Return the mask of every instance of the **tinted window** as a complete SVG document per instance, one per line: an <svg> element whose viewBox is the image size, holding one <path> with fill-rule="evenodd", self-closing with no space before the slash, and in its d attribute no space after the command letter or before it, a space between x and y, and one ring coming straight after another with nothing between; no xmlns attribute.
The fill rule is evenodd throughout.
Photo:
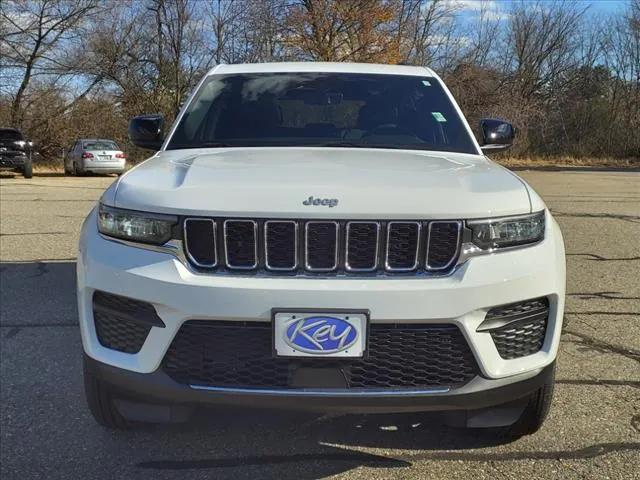
<svg viewBox="0 0 640 480"><path fill-rule="evenodd" d="M115 142L103 141L97 142L88 142L84 143L84 150L119 150L119 148Z"/></svg>
<svg viewBox="0 0 640 480"><path fill-rule="evenodd" d="M7 140L23 140L23 135L18 131L11 129L0 129L0 139Z"/></svg>
<svg viewBox="0 0 640 480"><path fill-rule="evenodd" d="M266 74L215 75L206 80L180 122L167 147L171 149L228 146L335 146L418 149L478 153L457 112L437 80L430 77L387 75L327 73L264 73Z"/></svg>

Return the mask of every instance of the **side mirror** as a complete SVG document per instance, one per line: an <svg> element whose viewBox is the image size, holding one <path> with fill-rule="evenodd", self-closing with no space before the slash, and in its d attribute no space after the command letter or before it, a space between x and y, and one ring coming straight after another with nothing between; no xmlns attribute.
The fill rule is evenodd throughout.
<svg viewBox="0 0 640 480"><path fill-rule="evenodd" d="M160 149L164 140L164 134L163 130L164 122L164 116L157 114L153 115L143 115L132 118L129 123L128 130L128 134L129 138L133 144L139 147L156 151Z"/></svg>
<svg viewBox="0 0 640 480"><path fill-rule="evenodd" d="M503 151L512 146L515 135L515 129L510 123L495 119L482 119L480 123L483 138L481 149L484 153L493 153Z"/></svg>

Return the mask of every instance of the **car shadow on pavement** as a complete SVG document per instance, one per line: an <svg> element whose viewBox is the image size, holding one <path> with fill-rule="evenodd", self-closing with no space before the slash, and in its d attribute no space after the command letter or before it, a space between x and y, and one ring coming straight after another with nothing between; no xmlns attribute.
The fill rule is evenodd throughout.
<svg viewBox="0 0 640 480"><path fill-rule="evenodd" d="M237 408L197 409L188 423L173 425L142 425L132 431L108 431L96 424L90 416L83 399L81 362L82 350L77 324L75 261L0 262L1 308L0 320L3 355L2 384L11 386L2 394L8 410L18 412L10 423L21 436L11 435L12 440L3 447L19 456L21 442L44 445L53 436L62 445L82 437L83 447L93 451L105 461L117 462L137 471L180 470L205 470L219 477L226 475L237 478L240 471L253 478L316 479L364 466L375 468L403 468L412 464L416 449L423 455L444 450L451 452L495 446L510 441L494 432L474 431L444 427L437 415L423 414L365 415L324 415L286 411ZM29 420L36 413L54 419L51 424L31 425ZM72 412L78 420L71 430L65 421L63 411ZM5 423L7 419L2 417L2 436L5 441ZM48 391L47 396L37 395L38 388ZM18 440L23 434L31 437Z"/></svg>
<svg viewBox="0 0 640 480"><path fill-rule="evenodd" d="M173 425L141 425L137 431L108 433L109 441L102 444L121 441L124 435L132 445L150 435L163 437L166 448L149 454L147 459L135 463L135 467L145 470L158 471L205 470L225 478L224 473L239 470L249 474L256 468L264 478L295 479L317 479L363 467L387 469L411 467L416 450L423 457L446 450L455 462L458 450L463 460L465 450L497 446L511 441L495 431L466 430L446 427L439 422L437 415L426 414L326 415L228 407L199 409L188 423ZM184 446L188 442L190 449L186 452ZM207 440L194 443L199 437Z"/></svg>

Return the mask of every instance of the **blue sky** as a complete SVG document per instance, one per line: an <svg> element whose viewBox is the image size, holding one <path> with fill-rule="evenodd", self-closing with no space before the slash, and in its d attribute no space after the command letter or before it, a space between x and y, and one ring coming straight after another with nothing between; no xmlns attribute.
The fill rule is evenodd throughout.
<svg viewBox="0 0 640 480"><path fill-rule="evenodd" d="M500 16L500 12L507 11L514 0L448 0L457 6L462 16L473 15L484 5L486 10L496 15L496 17ZM627 0L576 0L577 6L582 6L589 7L588 14L594 15L613 14L624 11L631 1ZM551 2L551 0L531 0L531 4L538 3L543 5L547 1Z"/></svg>
<svg viewBox="0 0 640 480"><path fill-rule="evenodd" d="M590 10L614 13L625 9L630 2L626 0L586 0L579 3L584 3L590 5Z"/></svg>

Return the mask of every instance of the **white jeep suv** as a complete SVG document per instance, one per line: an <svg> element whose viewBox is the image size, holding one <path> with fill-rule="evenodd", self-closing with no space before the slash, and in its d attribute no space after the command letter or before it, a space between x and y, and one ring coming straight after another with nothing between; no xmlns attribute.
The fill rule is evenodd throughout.
<svg viewBox="0 0 640 480"><path fill-rule="evenodd" d="M220 65L205 75L165 137L160 115L134 117L128 131L134 144L158 151L110 185L82 227L78 264L78 297L87 401L96 421L120 429L138 421L181 421L195 406L224 404L347 412L447 411L447 422L470 427L508 427L517 436L538 430L550 406L564 307L565 277L564 245L559 227L538 195L520 178L482 155L510 146L515 132L510 124L497 120L482 120L480 146L447 88L434 72L422 67L319 63Z"/></svg>

